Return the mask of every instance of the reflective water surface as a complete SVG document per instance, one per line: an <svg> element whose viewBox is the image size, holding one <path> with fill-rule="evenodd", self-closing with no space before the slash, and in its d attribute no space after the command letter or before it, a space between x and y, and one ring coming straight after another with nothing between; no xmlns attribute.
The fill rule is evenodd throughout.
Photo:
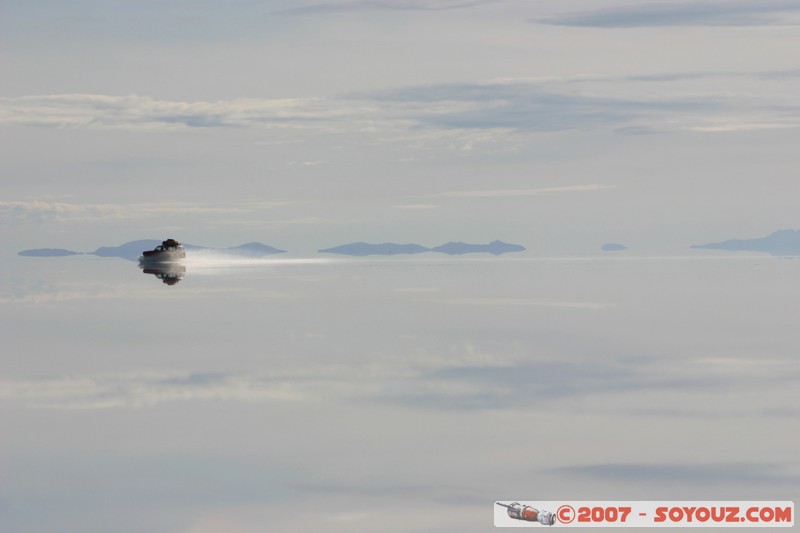
<svg viewBox="0 0 800 533"><path fill-rule="evenodd" d="M353 259L284 257L268 260L188 259L184 266L151 273L128 261L84 256L57 258L8 257L0 274L0 322L4 341L0 382L0 530L20 532L59 531L122 532L389 531L485 531L492 527L494 500L617 499L798 499L800 477L797 449L800 432L800 338L796 333L800 288L800 262L767 256L701 255L683 258L572 257Z"/></svg>

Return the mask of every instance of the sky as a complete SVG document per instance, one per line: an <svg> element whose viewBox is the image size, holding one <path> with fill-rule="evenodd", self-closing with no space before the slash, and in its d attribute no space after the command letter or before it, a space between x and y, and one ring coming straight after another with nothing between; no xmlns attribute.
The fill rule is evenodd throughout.
<svg viewBox="0 0 800 533"><path fill-rule="evenodd" d="M685 253L691 244L765 235L777 229L798 227L792 198L800 106L800 67L794 57L800 8L788 1L616 2L438 0L169 2L90 1L5 2L0 5L0 173L0 237L12 250L54 246L84 251L137 239L171 237L201 245L228 246L257 240L302 256L347 242L415 242L429 247L449 241L484 242L495 239L518 243L539 255L596 253L605 242L620 242L643 253Z"/></svg>

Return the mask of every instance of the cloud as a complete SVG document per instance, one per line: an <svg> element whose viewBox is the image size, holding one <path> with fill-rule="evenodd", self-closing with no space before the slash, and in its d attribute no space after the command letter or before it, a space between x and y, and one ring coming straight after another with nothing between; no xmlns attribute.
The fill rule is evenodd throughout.
<svg viewBox="0 0 800 533"><path fill-rule="evenodd" d="M146 297L142 294L138 296L117 285L98 283L82 284L55 283L47 281L39 281L25 286L16 282L12 287L4 283L0 284L0 303L8 304L33 303L37 304L90 299L94 300L101 299L118 299Z"/></svg>
<svg viewBox="0 0 800 533"><path fill-rule="evenodd" d="M465 84L446 84L358 95L337 99L306 98L302 99L240 99L212 102L190 102L159 100L136 95L118 96L80 94L10 97L0 98L0 124L64 128L131 129L242 128L296 128L324 132L409 130L420 125L451 129L507 129L525 131L558 131L620 124L649 113L692 110L712 104L708 101L637 101L585 95L548 93L533 83L513 83Z"/></svg>
<svg viewBox="0 0 800 533"><path fill-rule="evenodd" d="M664 82L702 80L718 78L745 79L786 81L800 77L800 69L780 69L782 70L752 71L712 70L704 71L686 71L668 72L653 74L642 74L610 76L595 74L583 74L567 76L519 77L506 77L487 80L487 84L528 84L543 87L557 87L561 85L596 83L645 82Z"/></svg>
<svg viewBox="0 0 800 533"><path fill-rule="evenodd" d="M427 210L436 209L441 206L434 204L398 204L390 206L395 209L412 210Z"/></svg>
<svg viewBox="0 0 800 533"><path fill-rule="evenodd" d="M647 365L638 367L614 361L604 362L589 361L577 362L543 360L507 365L462 366L436 369L424 373L411 384L407 384L402 388L388 388L375 400L418 408L453 410L524 409L534 406L563 407L565 399L594 397L610 393L616 394L650 390L670 391L710 390L717 381L707 376L689 376L652 373Z"/></svg>
<svg viewBox="0 0 800 533"><path fill-rule="evenodd" d="M8 381L0 381L0 400L21 404L27 407L58 409L96 409L151 406L170 401L224 400L245 402L264 401L295 401L302 398L296 388L292 387L293 379L272 379L268 377L257 377L223 374L175 374L142 373L138 374L115 374Z"/></svg>
<svg viewBox="0 0 800 533"><path fill-rule="evenodd" d="M478 83L442 84L351 94L337 98L243 99L191 102L160 100L148 97L77 94L0 98L0 124L60 128L124 129L141 130L176 130L196 128L235 128L268 129L279 132L301 131L304 135L355 134L367 144L401 146L423 152L438 149L468 152L475 150L513 152L527 145L531 135L559 132L606 130L629 134L686 131L711 132L800 126L800 111L793 100L767 102L751 93L738 95L724 92L683 93L659 84L718 76L750 76L755 83L778 82L795 79L792 70L772 74L696 73L620 78L509 79ZM624 96L624 89L634 82L649 83L650 96ZM291 162L295 166L314 166L322 161L312 160Z"/></svg>
<svg viewBox="0 0 800 533"><path fill-rule="evenodd" d="M445 484L439 485L398 483L394 481L390 483L377 479L364 483L354 484L339 480L326 482L316 481L307 481L290 484L287 488L316 496L334 494L340 495L345 494L364 499L380 497L395 499L401 498L405 500L418 501L431 501L440 504L471 504L480 505L486 502L482 494L478 493L473 489L454 484L450 485Z"/></svg>
<svg viewBox="0 0 800 533"><path fill-rule="evenodd" d="M328 101L312 98L282 99L240 99L212 102L191 102L160 100L154 98L134 95L114 96L95 94L64 94L59 95L25 96L13 98L7 97L0 98L0 123L18 125L69 128L95 128L156 129L231 127L319 127L321 123L329 124L336 119L360 113L356 106L351 105L349 109L334 105Z"/></svg>
<svg viewBox="0 0 800 533"><path fill-rule="evenodd" d="M540 300L512 298L450 298L452 299L430 300L431 301L454 305L487 306L516 306L541 307L567 309L581 309L594 310L605 309L614 307L613 305L599 302L563 301Z"/></svg>
<svg viewBox="0 0 800 533"><path fill-rule="evenodd" d="M686 128L691 131L708 133L723 132L758 131L763 130L785 129L800 127L800 124L783 123L775 122L721 122L723 123L711 124L704 126L693 126Z"/></svg>
<svg viewBox="0 0 800 533"><path fill-rule="evenodd" d="M367 366L326 365L257 373L148 372L0 379L0 405L45 409L99 409L155 406L166 402L215 401L250 403L289 402L317 403L322 402L367 402L413 409L454 411L528 409L569 410L579 405L582 411L640 416L731 416L787 417L787 413L772 412L783 397L765 398L764 388L778 381L796 380L796 373L786 361L744 361L710 358L677 362L667 358L638 358L588 357L581 359L547 358L532 359L520 354L476 353L466 345L456 363L452 356L433 354L417 361L404 357L383 359ZM726 397L732 394L754 397L744 412L740 406L732 409Z"/></svg>
<svg viewBox="0 0 800 533"><path fill-rule="evenodd" d="M570 80L540 80L514 79L479 83L430 85L364 94L351 95L355 99L368 100L379 106L390 116L410 120L429 127L465 130L504 130L530 133L581 130L638 125L642 123L671 123L678 117L686 115L695 116L717 112L728 105L722 99L707 96L678 98L672 94L648 98L624 98L612 93L608 96L595 92L581 91L570 85Z"/></svg>
<svg viewBox="0 0 800 533"><path fill-rule="evenodd" d="M30 223L46 223L74 221L120 219L125 219L171 215L204 215L234 213L239 213L254 209L246 206L221 206L178 204L80 204L64 202L37 200L28 201L0 201L0 225L14 225Z"/></svg>
<svg viewBox="0 0 800 533"><path fill-rule="evenodd" d="M442 193L431 196L436 196L454 198L503 198L533 196L544 196L553 194L573 192L587 192L613 189L617 186L599 184L587 184L583 185L561 186L539 188L517 189L472 190L466 191L455 191Z"/></svg>
<svg viewBox="0 0 800 533"><path fill-rule="evenodd" d="M725 398L728 394L752 395L754 401L748 405L748 416L786 416L771 412L778 398L765 399L763 389L778 380L794 380L797 374L786 362L778 361L759 366L758 361L717 364L709 364L707 358L676 363L668 358L621 358L593 356L577 360L565 359L510 360L504 364L488 361L482 364L449 365L422 371L417 376L386 383L372 401L425 409L454 410L498 410L540 408L550 410L573 409L589 410L599 413L622 413L645 416L743 416L742 407L732 410ZM676 410L659 412L665 405Z"/></svg>
<svg viewBox="0 0 800 533"><path fill-rule="evenodd" d="M310 375L307 369L266 374L181 373L147 372L0 380L0 402L32 408L63 409L95 409L152 406L166 402L215 400L243 402L296 401L360 401L366 397L380 402L433 409L488 409L524 405L567 396L590 394L599 390L624 388L632 371L611 363L591 363L579 364L543 361L505 366L448 366L424 369L405 368L400 372L390 366L379 372L374 366L369 369L369 379L350 368L318 368Z"/></svg>
<svg viewBox="0 0 800 533"><path fill-rule="evenodd" d="M755 2L738 0L717 2L704 1L687 3L650 3L581 11L532 20L537 23L553 25L604 28L625 28L671 26L745 26L783 24L782 16L800 11L800 4L794 1L784 0L771 0Z"/></svg>
<svg viewBox="0 0 800 533"><path fill-rule="evenodd" d="M319 166L323 164L324 162L320 160L316 160L312 161L291 161L285 164L290 167L306 167Z"/></svg>
<svg viewBox="0 0 800 533"><path fill-rule="evenodd" d="M798 78L800 78L800 69L791 69L787 70L768 71L760 73L760 77L764 79L783 80L788 80Z"/></svg>
<svg viewBox="0 0 800 533"><path fill-rule="evenodd" d="M800 109L793 98L776 96L767 101L751 92L736 94L729 91L714 93L706 89L678 90L666 83L712 77L750 77L755 83L770 80L784 81L794 79L791 71L781 71L777 77L764 77L764 73L684 73L649 76L610 78L581 77L558 80L509 80L467 84L445 84L415 87L353 96L372 100L390 119L406 121L436 130L473 131L492 133L511 146L524 144L524 140L513 135L576 131L610 130L625 134L660 133L690 131L710 133L800 127ZM625 88L633 81L651 84L645 97L641 90L634 96L625 96Z"/></svg>
<svg viewBox="0 0 800 533"><path fill-rule="evenodd" d="M104 218L117 218L121 212L121 206L109 204L75 204L59 202L32 200L34 201L0 201L0 224L7 225L13 225L25 223L34 223L57 222L67 220L82 220Z"/></svg>
<svg viewBox="0 0 800 533"><path fill-rule="evenodd" d="M590 478L608 482L623 482L636 485L641 484L652 484L660 486L667 484L711 485L728 484L740 484L782 486L791 487L800 483L800 476L786 473L786 465L738 462L736 463L708 464L670 463L660 464L626 463L605 463L563 467L548 469L547 472L577 478Z"/></svg>
<svg viewBox="0 0 800 533"><path fill-rule="evenodd" d="M283 10L278 13L292 15L336 13L342 13L354 11L441 11L467 8L496 2L499 0L354 0L345 0L343 1L333 1L314 3L304 6Z"/></svg>

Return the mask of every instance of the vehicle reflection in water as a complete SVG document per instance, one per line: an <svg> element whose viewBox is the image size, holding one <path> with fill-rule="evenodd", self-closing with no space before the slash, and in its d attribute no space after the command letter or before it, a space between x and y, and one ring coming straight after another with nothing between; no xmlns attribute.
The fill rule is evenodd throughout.
<svg viewBox="0 0 800 533"><path fill-rule="evenodd" d="M174 285L183 279L186 274L186 267L182 264L172 262L174 263L154 263L148 264L144 263L140 263L140 266L145 274L150 274L154 275L164 283L168 285Z"/></svg>

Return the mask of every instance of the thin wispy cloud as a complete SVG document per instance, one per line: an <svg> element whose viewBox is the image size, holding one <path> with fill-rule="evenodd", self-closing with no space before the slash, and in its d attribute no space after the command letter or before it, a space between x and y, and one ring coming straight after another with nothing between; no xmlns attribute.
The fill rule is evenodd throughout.
<svg viewBox="0 0 800 533"><path fill-rule="evenodd" d="M521 306L528 307L540 307L562 309L572 309L595 310L613 308L615 305L611 303L579 301L566 301L546 300L511 298L449 298L451 299L431 300L426 301L454 305L506 307L510 306L515 307Z"/></svg>
<svg viewBox="0 0 800 533"><path fill-rule="evenodd" d="M712 464L704 463L674 463L658 464L636 463L603 463L551 468L546 471L563 476L582 479L597 479L609 482L624 482L638 485L647 484L662 486L669 484L701 486L728 484L740 484L780 486L792 487L800 483L800 476L787 473L785 464L736 462Z"/></svg>
<svg viewBox="0 0 800 533"><path fill-rule="evenodd" d="M669 378L640 381L637 374L616 364L577 364L541 361L534 364L523 363L509 366L447 366L430 370L405 368L399 373L390 365L382 371L373 365L369 369L369 380L351 368L320 368L311 373L306 371L265 374L218 374L146 372L0 380L0 403L31 408L60 409L98 409L155 406L167 402L217 400L248 403L282 401L350 401L367 398L434 409L491 409L515 404L519 406L566 397L591 395L610 390L685 387L698 383L708 384L705 379L682 378L675 382ZM550 380L542 382L535 377L548 374Z"/></svg>
<svg viewBox="0 0 800 533"><path fill-rule="evenodd" d="M387 386L376 399L385 402L420 408L464 411L492 409L523 409L533 406L564 407L569 399L596 397L608 394L627 394L656 390L663 393L710 389L717 383L707 376L690 376L671 373L653 374L651 369L644 366L637 368L614 361L585 361L579 362L539 360L506 365L452 366L435 369L423 373L411 383L399 383L403 387Z"/></svg>
<svg viewBox="0 0 800 533"><path fill-rule="evenodd" d="M477 353L465 346L458 358L437 355L409 361L408 356L379 358L366 366L340 365L317 365L310 371L306 366L260 373L144 372L0 379L0 405L47 409L100 409L156 406L163 403L214 400L245 403L283 402L356 402L371 401L417 409L450 410L524 409L546 405L548 409L568 409L572 400L583 402L592 397L595 412L620 412L636 414L635 409L655 400L654 406L664 406L664 395L675 399L671 406L689 408L697 416L723 415L740 416L743 410L730 411L725 403L712 400L732 389L741 394L759 394L763 387L785 377L796 379L791 367L778 362L768 368L752 372L747 368L732 371L705 364L684 364L657 358L634 361L614 357L567 360L560 358L506 356L501 354ZM749 407L749 414L780 415L763 411L771 406L754 401ZM489 299L476 305L509 305L509 301L493 301ZM411 295L428 292L426 288L405 289ZM590 311L597 308L580 303L578 308ZM470 305L474 302L455 302Z"/></svg>
<svg viewBox="0 0 800 533"><path fill-rule="evenodd" d="M291 167L305 167L320 166L325 162L318 160L314 161L291 161L286 164L286 166Z"/></svg>
<svg viewBox="0 0 800 533"><path fill-rule="evenodd" d="M786 16L799 13L800 6L797 2L786 0L771 0L755 2L736 0L738 1L662 3L631 4L626 6L584 10L531 20L536 23L563 26L606 28L626 28L672 26L749 26L783 24Z"/></svg>
<svg viewBox="0 0 800 533"><path fill-rule="evenodd" d="M76 204L61 202L31 200L33 201L0 201L0 225L13 225L25 223L36 223L55 222L67 220L84 220L104 218L118 218L123 210L121 206L109 204Z"/></svg>
<svg viewBox="0 0 800 533"><path fill-rule="evenodd" d="M94 94L65 94L61 95L26 96L12 98L6 97L0 98L0 123L22 125L66 128L131 129L163 129L229 127L320 127L323 123L329 125L337 119L361 114L365 111L352 103L346 108L342 105L314 98L282 99L237 99L212 102L198 101L192 102L161 100L139 95L117 96Z"/></svg>
<svg viewBox="0 0 800 533"><path fill-rule="evenodd" d="M800 69L783 69L785 70L767 71L763 72L758 75L763 79L772 80L788 80L793 79L800 78Z"/></svg>
<svg viewBox="0 0 800 533"><path fill-rule="evenodd" d="M488 80L484 83L492 85L526 84L543 88L556 92L560 86L599 83L642 82L649 82L655 84L667 82L716 79L728 78L731 83L745 79L779 81L789 81L800 77L800 69L783 69L777 70L738 71L730 70L678 71L665 72L655 74L607 75L588 73L565 76L519 77L507 77Z"/></svg>
<svg viewBox="0 0 800 533"><path fill-rule="evenodd" d="M441 11L466 8L498 2L498 0L354 0L341 0L339 1L315 2L307 5L280 11L281 14L294 15L304 15L334 13L343 13L357 11Z"/></svg>
<svg viewBox="0 0 800 533"><path fill-rule="evenodd" d="M647 358L637 361L609 356L597 358L594 353L592 357L576 360L538 358L534 360L511 361L506 364L488 363L477 365L446 365L428 370L405 382L387 383L376 400L419 408L454 410L525 409L534 406L550 409L569 409L578 405L585 406L590 397L593 411L599 413L613 412L649 416L656 415L675 416L675 412L658 412L666 405L680 412L680 416L742 416L743 409L731 410L728 402L715 400L735 390L737 394L751 395L754 399L748 406L748 415L785 416L785 413L772 413L770 401L761 402L764 387L781 379L796 380L796 372L781 363L755 373L723 371L703 365L683 364L659 358Z"/></svg>
<svg viewBox="0 0 800 533"><path fill-rule="evenodd" d="M101 409L108 408L153 406L164 402L198 400L231 400L243 402L274 400L298 400L297 393L289 389L288 381L270 383L270 379L220 374L192 374L186 375L147 373L134 374L100 375L73 377L68 376L48 379L7 381L0 382L0 400L36 408L73 409Z"/></svg>
<svg viewBox="0 0 800 533"><path fill-rule="evenodd" d="M459 198L510 198L532 196L544 196L563 193L586 192L592 192L618 188L614 185L598 184L586 184L584 185L558 186L552 187L535 188L513 189L467 190L469 191L453 191L437 194L432 196L436 197Z"/></svg>
<svg viewBox="0 0 800 533"><path fill-rule="evenodd" d="M48 304L79 300L115 299L114 300L142 297L132 293L117 285L97 283L87 284L74 284L42 282L30 285L19 285L12 288L4 284L0 284L0 304Z"/></svg>
<svg viewBox="0 0 800 533"><path fill-rule="evenodd" d="M693 126L685 128L691 131L706 133L725 132L739 132L796 128L800 127L800 124L796 123L766 122L723 122L716 124L712 124L704 126Z"/></svg>
<svg viewBox="0 0 800 533"><path fill-rule="evenodd" d="M47 223L73 221L143 218L170 215L217 215L248 212L255 208L244 206L194 205L184 204L97 204L87 203L81 204L55 201L31 200L29 201L0 201L0 225L13 225L31 223Z"/></svg>
<svg viewBox="0 0 800 533"><path fill-rule="evenodd" d="M395 209L410 210L430 210L439 208L440 206L436 204L398 204L390 206Z"/></svg>
<svg viewBox="0 0 800 533"><path fill-rule="evenodd" d="M748 94L676 93L672 87L659 89L655 84L713 76L707 73L629 77L629 80L653 83L649 96L624 96L612 87L581 88L575 84L608 81L603 78L584 77L550 80L511 79L481 83L443 84L352 94L339 98L243 99L192 102L161 100L137 95L123 96L80 94L9 97L0 98L0 124L57 128L153 130L174 130L197 128L235 128L268 129L280 132L301 131L305 134L340 134L361 135L368 143L402 145L422 151L435 147L463 152L494 146L513 151L524 144L524 136L556 132L607 130L627 133L712 128L721 123L789 126L800 123L800 110L793 101L783 102L780 109ZM311 166L319 164L319 160L295 161L294 165ZM756 82L765 79L757 73L747 74ZM790 80L794 77L781 70L781 79Z"/></svg>
<svg viewBox="0 0 800 533"><path fill-rule="evenodd" d="M546 132L576 129L589 129L626 122L646 110L641 103L563 93L547 92L534 84L520 83L500 83L496 84L447 84L424 87L416 87L368 95L372 100L421 123L432 127L463 129L504 129L534 132ZM675 103L651 102L648 108L657 108L667 105L674 109Z"/></svg>
<svg viewBox="0 0 800 533"><path fill-rule="evenodd" d="M375 368L369 368L370 381L365 381L362 372L334 366L318 365L312 374L306 369L258 374L163 372L139 372L57 376L25 379L0 379L0 404L15 405L29 408L50 409L100 409L156 406L167 402L216 400L244 403L279 402L313 402L341 400L379 393L390 382L409 377L403 373L391 372L377 373Z"/></svg>
<svg viewBox="0 0 800 533"><path fill-rule="evenodd" d="M507 79L481 83L420 86L350 96L355 100L368 100L381 108L388 117L439 130L478 131L509 135L610 129L627 133L661 131L678 131L697 126L704 127L734 116L740 124L759 123L797 124L800 113L793 101L787 101L784 109L778 110L747 94L696 92L676 92L674 87L658 87L658 82L666 83L687 79L702 79L710 74L700 73L678 74L664 76L614 78L586 76L551 79ZM627 96L614 85L605 87L596 83L591 88L580 83L633 81L650 82L646 97L638 94ZM758 73L741 75L759 79Z"/></svg>

